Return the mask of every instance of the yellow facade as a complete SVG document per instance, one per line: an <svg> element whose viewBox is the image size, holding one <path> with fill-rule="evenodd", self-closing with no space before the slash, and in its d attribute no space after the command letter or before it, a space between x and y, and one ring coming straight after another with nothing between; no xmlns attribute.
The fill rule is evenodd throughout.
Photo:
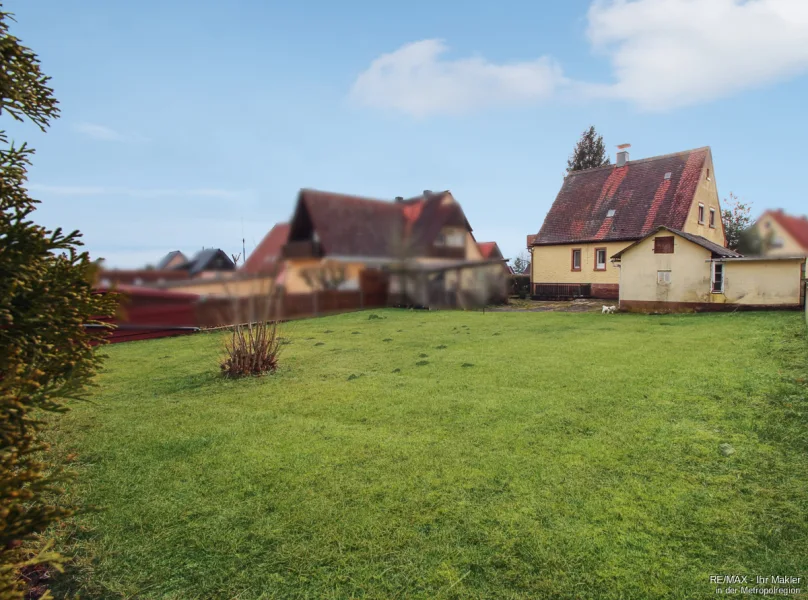
<svg viewBox="0 0 808 600"><path fill-rule="evenodd" d="M765 213L758 221L755 226L761 239L769 242L764 248L764 254L768 256L804 256L808 253L769 213Z"/></svg>
<svg viewBox="0 0 808 600"><path fill-rule="evenodd" d="M721 216L721 208L717 190L711 154L709 153L703 169L686 222L682 229L685 232L703 237L721 246L725 246L725 236ZM699 221L699 205L704 207L704 222ZM715 217L715 227L710 226L710 210L714 211Z"/></svg>
<svg viewBox="0 0 808 600"><path fill-rule="evenodd" d="M314 258L303 258L299 259L290 259L287 261L284 279L284 288L289 294L308 293L313 291L304 278L303 274L306 270L318 267L323 264L324 259ZM345 275L346 281L343 289L359 289L360 274L367 266L363 263L340 263L338 264L345 269Z"/></svg>
<svg viewBox="0 0 808 600"><path fill-rule="evenodd" d="M535 283L584 283L619 284L619 270L611 262L611 256L630 245L631 241L626 242L615 242L580 244L570 244L547 246L533 246L531 254L531 281ZM596 248L606 248L606 270L595 270L595 252ZM581 271L572 270L572 249L581 249Z"/></svg>
<svg viewBox="0 0 808 600"><path fill-rule="evenodd" d="M735 304L772 306L777 305L799 305L800 301L802 283L803 263L798 260L786 260L747 261L728 261L725 265L725 291L726 301Z"/></svg>
<svg viewBox="0 0 808 600"><path fill-rule="evenodd" d="M218 296L237 297L266 294L272 291L275 281L270 277L253 277L247 278L229 277L220 279L197 279L167 286L166 289L176 292Z"/></svg>
<svg viewBox="0 0 808 600"><path fill-rule="evenodd" d="M712 264L710 251L668 231L661 231L658 235L647 238L623 254L620 263L620 302L707 304L723 303L737 305L776 306L780 305L797 306L800 302L801 280L804 264L801 260L745 260L729 259L722 262L724 270L724 284L723 293L712 293ZM674 235L674 252L667 254L654 254L655 237L668 237Z"/></svg>
<svg viewBox="0 0 808 600"><path fill-rule="evenodd" d="M674 252L670 254L654 254L655 237L670 237L673 233L664 231L657 236L649 237L622 255L619 269L620 300L638 301L704 303L711 301L710 287L711 277L710 257L711 252L679 236L674 236ZM670 272L670 283L659 283L659 271Z"/></svg>

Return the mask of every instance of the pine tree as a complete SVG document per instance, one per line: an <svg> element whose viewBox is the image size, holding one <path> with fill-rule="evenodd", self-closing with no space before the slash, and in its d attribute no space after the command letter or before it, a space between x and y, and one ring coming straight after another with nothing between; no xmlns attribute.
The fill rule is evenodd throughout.
<svg viewBox="0 0 808 600"><path fill-rule="evenodd" d="M597 134L594 126L590 126L589 129L583 132L580 139L576 145L572 155L568 160L567 173L608 165L611 163L606 151L602 136Z"/></svg>
<svg viewBox="0 0 808 600"><path fill-rule="evenodd" d="M70 513L70 508L54 504L57 482L63 478L60 469L42 461L48 457L46 444L42 444L43 412L64 412L64 399L82 396L102 358L91 345L104 339L104 327L94 318L114 315L116 300L93 292L93 279L97 267L85 252L78 252L80 234L51 231L34 223L31 217L38 202L27 195L27 171L33 151L26 144L16 145L0 130L0 600L16 600L25 597L19 569L47 562L59 568L58 557L47 551L47 545L34 547L29 543L55 521ZM14 19L0 7L0 114L22 122L28 120L44 131L59 112L48 78L42 74L36 55L9 32L8 23ZM100 328L88 329L86 324L96 324Z"/></svg>

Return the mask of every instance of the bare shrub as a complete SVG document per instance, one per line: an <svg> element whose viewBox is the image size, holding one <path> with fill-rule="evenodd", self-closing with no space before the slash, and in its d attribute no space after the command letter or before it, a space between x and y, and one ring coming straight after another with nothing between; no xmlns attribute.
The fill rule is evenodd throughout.
<svg viewBox="0 0 808 600"><path fill-rule="evenodd" d="M231 302L231 309L227 319L232 325L224 345L224 357L220 365L223 376L231 378L262 375L275 372L278 367L281 348L287 340L281 336L281 330L278 307L281 291L275 284L268 284L268 289L250 290L249 295L244 297L228 292ZM278 274L275 270L273 277Z"/></svg>
<svg viewBox="0 0 808 600"><path fill-rule="evenodd" d="M227 377L255 376L273 372L277 369L281 346L280 328L277 321L262 321L260 322L235 325L232 329L229 337L225 343L226 356L221 365L221 372Z"/></svg>

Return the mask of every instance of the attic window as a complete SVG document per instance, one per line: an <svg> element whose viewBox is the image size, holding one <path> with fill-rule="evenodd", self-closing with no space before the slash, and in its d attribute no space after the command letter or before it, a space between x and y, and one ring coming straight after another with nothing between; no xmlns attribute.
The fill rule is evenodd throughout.
<svg viewBox="0 0 808 600"><path fill-rule="evenodd" d="M615 209L610 209L607 213L607 218L609 218L614 217L614 216L616 213Z"/></svg>
<svg viewBox="0 0 808 600"><path fill-rule="evenodd" d="M709 181L711 180L710 171L709 167L707 170L706 168L706 180Z"/></svg>
<svg viewBox="0 0 808 600"><path fill-rule="evenodd" d="M672 176L672 172L666 172L664 176L665 181L666 180L670 180Z"/></svg>
<svg viewBox="0 0 808 600"><path fill-rule="evenodd" d="M654 254L667 253L674 253L674 236L667 236L663 237L656 237L654 240Z"/></svg>

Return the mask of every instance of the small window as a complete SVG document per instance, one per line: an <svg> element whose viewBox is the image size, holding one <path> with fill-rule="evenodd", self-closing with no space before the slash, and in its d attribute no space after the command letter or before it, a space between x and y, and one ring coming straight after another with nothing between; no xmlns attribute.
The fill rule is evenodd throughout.
<svg viewBox="0 0 808 600"><path fill-rule="evenodd" d="M705 216L704 211L704 206L703 204L699 204L698 211L698 221L700 224L704 224L704 220Z"/></svg>
<svg viewBox="0 0 808 600"><path fill-rule="evenodd" d="M671 271L658 271L658 284L671 284Z"/></svg>
<svg viewBox="0 0 808 600"><path fill-rule="evenodd" d="M573 249L571 255L572 253L571 260L571 271L581 271L581 249Z"/></svg>
<svg viewBox="0 0 808 600"><path fill-rule="evenodd" d="M710 210L709 225L711 228L715 228L716 224L715 219L716 213L715 209L711 208Z"/></svg>
<svg viewBox="0 0 808 600"><path fill-rule="evenodd" d="M724 263L713 262L712 265L712 293L724 293Z"/></svg>
<svg viewBox="0 0 808 600"><path fill-rule="evenodd" d="M595 248L595 270L601 271L606 269L606 248Z"/></svg>
<svg viewBox="0 0 808 600"><path fill-rule="evenodd" d="M665 254L670 253L674 253L674 236L666 236L662 237L656 237L654 240L654 253L658 254L663 253Z"/></svg>
<svg viewBox="0 0 808 600"><path fill-rule="evenodd" d="M706 169L706 180L709 181L711 180L710 169Z"/></svg>
<svg viewBox="0 0 808 600"><path fill-rule="evenodd" d="M609 209L607 213L607 218L611 218L615 216L616 212L616 210L614 209Z"/></svg>

